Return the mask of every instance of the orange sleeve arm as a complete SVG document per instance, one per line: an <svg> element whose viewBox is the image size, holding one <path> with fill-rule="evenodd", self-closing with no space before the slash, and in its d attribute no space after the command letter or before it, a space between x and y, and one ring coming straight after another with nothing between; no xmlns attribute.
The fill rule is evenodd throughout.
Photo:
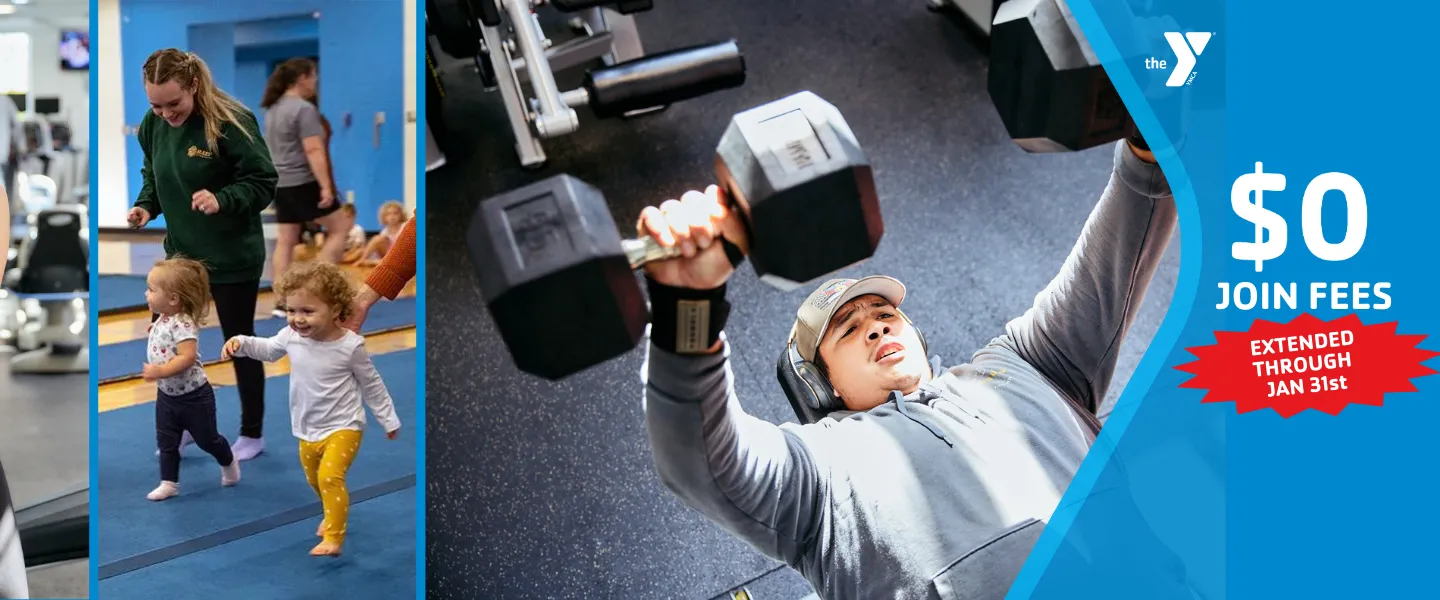
<svg viewBox="0 0 1440 600"><path fill-rule="evenodd" d="M403 227L395 243L386 254L380 264L367 276L365 284L385 298L393 301L415 275L416 271L416 249L415 228L416 218L411 218Z"/></svg>

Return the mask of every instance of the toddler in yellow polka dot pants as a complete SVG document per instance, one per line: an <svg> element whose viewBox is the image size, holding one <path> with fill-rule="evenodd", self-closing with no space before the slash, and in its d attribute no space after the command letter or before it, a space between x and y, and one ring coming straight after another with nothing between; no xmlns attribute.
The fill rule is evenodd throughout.
<svg viewBox="0 0 1440 600"><path fill-rule="evenodd" d="M333 264L314 262L293 265L273 286L286 309L288 326L270 339L239 335L227 341L221 357L239 356L272 362L288 355L290 363L290 407L293 434L299 439L299 456L308 482L322 501L325 516L316 532L323 540L309 552L316 556L339 556L345 538L348 516L349 498L345 482L346 472L357 455L365 425L364 405L368 405L389 439L396 439L401 425L394 411L392 400L365 348L363 337L339 325L347 318L355 292L342 271Z"/></svg>

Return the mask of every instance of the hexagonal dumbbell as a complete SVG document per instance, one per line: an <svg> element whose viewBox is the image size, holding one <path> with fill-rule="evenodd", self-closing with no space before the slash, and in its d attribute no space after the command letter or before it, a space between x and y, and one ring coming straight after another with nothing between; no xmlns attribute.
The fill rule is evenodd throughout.
<svg viewBox="0 0 1440 600"><path fill-rule="evenodd" d="M470 226L467 239L484 300L516 365L523 371L556 380L628 352L639 343L649 318L648 308L634 271L650 261L673 259L679 251L667 251L648 238L623 241L600 190L568 175L557 175L483 201ZM789 290L873 256L884 230L869 161L836 107L806 91L735 115L717 148L715 163L717 180L748 229L748 258L764 282Z"/></svg>

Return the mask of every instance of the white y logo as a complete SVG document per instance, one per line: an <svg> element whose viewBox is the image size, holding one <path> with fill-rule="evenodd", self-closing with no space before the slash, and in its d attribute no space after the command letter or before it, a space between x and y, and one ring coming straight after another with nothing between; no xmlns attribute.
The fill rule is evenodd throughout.
<svg viewBox="0 0 1440 600"><path fill-rule="evenodd" d="M1176 32L1165 32L1165 37L1177 57L1178 64L1165 84L1170 87L1179 87L1186 84L1196 63L1196 57L1202 53L1212 36L1210 32L1191 32L1183 34Z"/></svg>

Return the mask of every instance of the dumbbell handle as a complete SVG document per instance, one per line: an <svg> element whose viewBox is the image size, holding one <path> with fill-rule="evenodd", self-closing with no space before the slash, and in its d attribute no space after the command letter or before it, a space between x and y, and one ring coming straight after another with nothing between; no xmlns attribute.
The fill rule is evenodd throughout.
<svg viewBox="0 0 1440 600"><path fill-rule="evenodd" d="M648 235L633 239L622 239L621 245L628 259L632 269L638 269L648 263L671 259L683 256L683 251L678 245L667 249L661 245L651 236ZM745 251L723 236L717 239L722 243L733 267L738 267L745 258ZM728 211L740 210L735 201L736 196L733 190L725 188L721 194ZM748 223L742 219L741 222L745 224L747 235L749 230Z"/></svg>
<svg viewBox="0 0 1440 600"><path fill-rule="evenodd" d="M651 262L655 262L677 258L683 256L683 252L679 246L668 248L662 247L652 236L643 236L636 239L622 239L622 247L628 259L632 269L638 269ZM737 267L744 259L744 254L741 248L722 237L717 240L723 244L733 266Z"/></svg>
<svg viewBox="0 0 1440 600"><path fill-rule="evenodd" d="M628 259L632 269L638 269L648 263L671 259L684 255L679 246L668 248L662 247L652 236L644 236L637 239L628 239L622 240L622 247Z"/></svg>
<svg viewBox="0 0 1440 600"><path fill-rule="evenodd" d="M632 239L623 239L621 243L632 269L638 269L648 263L677 258L683 256L683 251L678 245L667 249L658 243L652 236L647 235ZM720 237L719 241L723 243L733 266L738 267L744 256L744 251L724 237ZM733 191L726 189L722 195L728 210L738 210L735 204Z"/></svg>

